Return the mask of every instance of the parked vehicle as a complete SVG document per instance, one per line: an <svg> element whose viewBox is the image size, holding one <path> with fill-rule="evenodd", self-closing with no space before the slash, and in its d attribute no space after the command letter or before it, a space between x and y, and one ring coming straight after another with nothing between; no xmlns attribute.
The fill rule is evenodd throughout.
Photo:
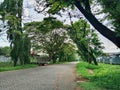
<svg viewBox="0 0 120 90"><path fill-rule="evenodd" d="M36 61L37 59L37 64L40 65L44 66L45 64L49 64L49 59L47 55L35 55Z"/></svg>

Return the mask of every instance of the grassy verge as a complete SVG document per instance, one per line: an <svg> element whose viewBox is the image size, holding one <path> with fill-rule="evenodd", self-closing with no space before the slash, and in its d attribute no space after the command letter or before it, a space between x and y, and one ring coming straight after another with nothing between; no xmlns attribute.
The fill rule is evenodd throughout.
<svg viewBox="0 0 120 90"><path fill-rule="evenodd" d="M113 65L103 64L99 64L99 66L91 65L85 62L80 62L77 66L77 71L78 75L82 76L84 78L88 79L88 81L82 82L79 83L80 87L84 89L82 90L120 90L120 65ZM91 70L93 73L90 73Z"/></svg>
<svg viewBox="0 0 120 90"><path fill-rule="evenodd" d="M0 72L7 71L16 70L30 68L37 67L39 65L34 64L30 64L22 65L21 67L21 65L14 67L12 63L0 63Z"/></svg>

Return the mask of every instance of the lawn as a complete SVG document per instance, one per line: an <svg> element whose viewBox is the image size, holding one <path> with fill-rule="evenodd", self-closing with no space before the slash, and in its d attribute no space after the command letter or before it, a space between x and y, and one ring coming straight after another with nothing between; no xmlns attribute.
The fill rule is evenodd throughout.
<svg viewBox="0 0 120 90"><path fill-rule="evenodd" d="M81 62L77 65L77 69L78 77L82 77L84 81L81 81L77 84L82 88L84 89L82 90L120 90L120 65L114 65L104 64L100 64L97 66L89 64L85 62Z"/></svg>
<svg viewBox="0 0 120 90"><path fill-rule="evenodd" d="M21 65L17 65L15 68L12 63L8 62L5 63L1 62L0 63L0 72L7 71L16 70L30 68L37 67L39 65L35 64L31 64Z"/></svg>

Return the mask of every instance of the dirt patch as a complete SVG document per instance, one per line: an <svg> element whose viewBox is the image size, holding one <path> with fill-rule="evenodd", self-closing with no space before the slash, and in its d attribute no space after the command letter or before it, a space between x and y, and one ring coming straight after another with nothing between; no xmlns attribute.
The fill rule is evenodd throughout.
<svg viewBox="0 0 120 90"><path fill-rule="evenodd" d="M89 81L89 80L80 76L77 76L75 80L77 83L81 82L85 82Z"/></svg>
<svg viewBox="0 0 120 90"><path fill-rule="evenodd" d="M75 83L76 81L76 86L74 90L83 90L77 83L81 81L81 82L84 81L88 81L86 80L81 77L77 75L76 66L73 70L74 78Z"/></svg>
<svg viewBox="0 0 120 90"><path fill-rule="evenodd" d="M90 81L88 79L84 78L80 75L77 74L76 70L74 70L75 75L76 77L75 78L75 82L79 83L80 82L85 82Z"/></svg>
<svg viewBox="0 0 120 90"><path fill-rule="evenodd" d="M94 71L92 69L88 69L88 70L90 74L94 74Z"/></svg>
<svg viewBox="0 0 120 90"><path fill-rule="evenodd" d="M74 89L77 90L84 90L82 89L78 86Z"/></svg>
<svg viewBox="0 0 120 90"><path fill-rule="evenodd" d="M77 76L75 80L76 83L84 82L88 82L89 80L80 76ZM83 90L78 84L75 89L76 90Z"/></svg>

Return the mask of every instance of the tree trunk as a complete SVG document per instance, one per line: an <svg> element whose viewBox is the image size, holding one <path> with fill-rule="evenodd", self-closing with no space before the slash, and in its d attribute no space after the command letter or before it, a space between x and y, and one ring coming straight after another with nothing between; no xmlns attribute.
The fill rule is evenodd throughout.
<svg viewBox="0 0 120 90"><path fill-rule="evenodd" d="M86 45L82 45L82 46L84 49L84 50L88 52L90 57L89 58L88 63L90 63L91 65L92 61L93 59L94 64L97 65L98 65L98 64L95 57L94 56L92 50L89 51L85 46Z"/></svg>
<svg viewBox="0 0 120 90"><path fill-rule="evenodd" d="M91 57L90 56L91 59L89 63L91 64L91 63L93 59L94 64L97 65L98 65L98 64L95 57L94 56L92 52L89 52L89 53Z"/></svg>
<svg viewBox="0 0 120 90"><path fill-rule="evenodd" d="M57 63L56 62L55 58L54 60L53 58L53 64Z"/></svg>
<svg viewBox="0 0 120 90"><path fill-rule="evenodd" d="M17 64L18 58L14 58L14 68Z"/></svg>
<svg viewBox="0 0 120 90"><path fill-rule="evenodd" d="M76 43L78 47L78 49L83 53L83 57L86 61L87 59L87 62L91 64L91 63L93 59L94 64L97 65L98 65L98 64L95 57L94 56L92 51L91 50L89 51L85 46L85 45L80 43L76 41ZM89 61L88 58L88 52L89 54ZM81 48L82 48L82 49L81 50Z"/></svg>
<svg viewBox="0 0 120 90"><path fill-rule="evenodd" d="M53 63L56 63L56 58L54 53L52 57Z"/></svg>
<svg viewBox="0 0 120 90"><path fill-rule="evenodd" d="M115 32L113 31L112 31L105 26L97 20L93 14L89 12L86 11L81 5L79 0L77 1L76 1L75 5L81 12L85 17L92 25L95 29L105 37L111 41L117 46L120 48L120 37L117 37Z"/></svg>

